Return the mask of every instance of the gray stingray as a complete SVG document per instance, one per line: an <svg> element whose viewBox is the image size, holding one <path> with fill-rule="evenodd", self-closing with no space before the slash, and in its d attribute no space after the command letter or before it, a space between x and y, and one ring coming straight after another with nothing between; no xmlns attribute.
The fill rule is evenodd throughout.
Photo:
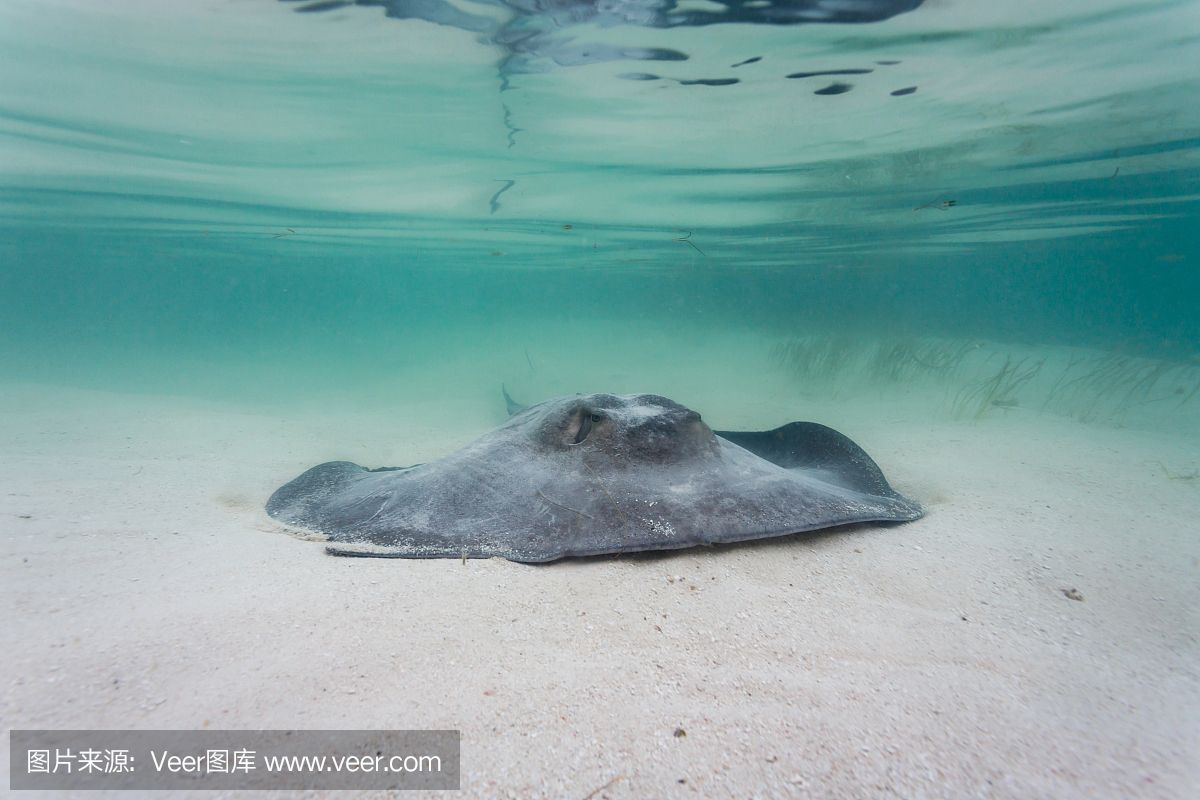
<svg viewBox="0 0 1200 800"><path fill-rule="evenodd" d="M334 555L412 558L501 556L518 562L544 562L564 557L677 548L771 537L861 522L902 522L922 517L921 506L893 490L874 461L848 437L820 424L799 421L765 432L712 431L696 412L662 396L594 394L559 397L525 408L509 404L514 413L506 423L438 461L409 467L370 469L345 461L320 464L275 491L265 510L281 522L327 534Z"/></svg>

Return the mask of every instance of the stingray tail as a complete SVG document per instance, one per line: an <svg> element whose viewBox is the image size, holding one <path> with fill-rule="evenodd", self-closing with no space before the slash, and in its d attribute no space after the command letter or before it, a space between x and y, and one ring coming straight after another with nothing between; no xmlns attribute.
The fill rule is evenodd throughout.
<svg viewBox="0 0 1200 800"><path fill-rule="evenodd" d="M502 384L502 394L505 402L508 415L511 416L516 414L524 410L527 407L515 401L508 393L504 384Z"/></svg>

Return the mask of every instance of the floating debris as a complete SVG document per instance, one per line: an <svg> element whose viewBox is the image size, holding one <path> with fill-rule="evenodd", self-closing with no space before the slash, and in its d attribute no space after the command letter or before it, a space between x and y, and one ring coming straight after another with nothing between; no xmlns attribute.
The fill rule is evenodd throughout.
<svg viewBox="0 0 1200 800"><path fill-rule="evenodd" d="M958 200L949 199L941 199L922 205L913 208L913 211L917 211L928 208L935 208L939 210L945 210L955 206L958 204Z"/></svg>
<svg viewBox="0 0 1200 800"><path fill-rule="evenodd" d="M585 796L583 800L590 800L603 792L617 782L621 780L625 777L623 774L618 774L604 784L598 787Z"/></svg>
<svg viewBox="0 0 1200 800"><path fill-rule="evenodd" d="M489 202L490 209L490 213L494 214L500 206L499 197L505 192L514 186L517 181L509 179L496 179L497 181L506 184L496 192L491 198Z"/></svg>
<svg viewBox="0 0 1200 800"><path fill-rule="evenodd" d="M705 253L693 242L691 241L692 231L687 231L685 236L679 237L675 237L673 240L677 242L681 242L689 245L703 256L707 257Z"/></svg>

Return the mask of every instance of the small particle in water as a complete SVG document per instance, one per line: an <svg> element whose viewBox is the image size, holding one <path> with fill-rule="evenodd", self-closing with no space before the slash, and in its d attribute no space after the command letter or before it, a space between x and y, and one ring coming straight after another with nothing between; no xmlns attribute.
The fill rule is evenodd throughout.
<svg viewBox="0 0 1200 800"><path fill-rule="evenodd" d="M652 81L659 80L661 76L649 73L634 72L632 73L623 73L617 76L620 78L628 80L643 81Z"/></svg>
<svg viewBox="0 0 1200 800"><path fill-rule="evenodd" d="M917 90L918 86L911 86L891 91L890 96L905 96L914 94Z"/></svg>
<svg viewBox="0 0 1200 800"><path fill-rule="evenodd" d="M672 734L676 738L683 738L687 736L686 731L681 727L677 727Z"/></svg>
<svg viewBox="0 0 1200 800"><path fill-rule="evenodd" d="M32 517L33 516L27 514L23 514L21 515L17 515L19 519L31 519Z"/></svg>
<svg viewBox="0 0 1200 800"><path fill-rule="evenodd" d="M878 65L882 65L886 66L897 65L902 62L898 60L879 60L874 62Z"/></svg>
<svg viewBox="0 0 1200 800"><path fill-rule="evenodd" d="M494 257L503 256L505 252L501 251L496 250L498 251L491 251L490 255Z"/></svg>
<svg viewBox="0 0 1200 800"><path fill-rule="evenodd" d="M747 65L759 62L762 60L762 56L756 56L744 60L731 65L731 68L736 68L745 65Z"/></svg>
<svg viewBox="0 0 1200 800"><path fill-rule="evenodd" d="M813 92L817 95L837 95L845 93L852 89L852 85L846 83L836 82Z"/></svg>
<svg viewBox="0 0 1200 800"><path fill-rule="evenodd" d="M569 231L573 229L573 225L571 224L564 224L561 226L563 231Z"/></svg>
<svg viewBox="0 0 1200 800"><path fill-rule="evenodd" d="M1083 595L1074 587L1061 590L1065 597L1071 600L1083 602L1084 598Z"/></svg>
<svg viewBox="0 0 1200 800"><path fill-rule="evenodd" d="M277 233L272 236L273 239L284 238L296 234L296 230L289 228L285 228L285 231Z"/></svg>

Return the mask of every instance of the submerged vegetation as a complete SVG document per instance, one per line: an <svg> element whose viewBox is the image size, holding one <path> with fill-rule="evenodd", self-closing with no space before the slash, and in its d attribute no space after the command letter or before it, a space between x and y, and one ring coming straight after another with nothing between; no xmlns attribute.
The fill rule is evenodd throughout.
<svg viewBox="0 0 1200 800"><path fill-rule="evenodd" d="M851 392L901 390L923 387L942 390L946 399L946 411L956 419L976 420L1019 409L1072 417L1080 421L1125 425L1130 415L1145 411L1178 411L1191 407L1200 394L1200 360L1181 361L1064 348L1048 351L991 342L909 337L892 339L845 335L815 335L788 339L775 344L770 351L771 361L803 383L807 390L841 398Z"/></svg>
<svg viewBox="0 0 1200 800"><path fill-rule="evenodd" d="M1014 408L1019 405L1018 394L1020 389L1039 374L1045 363L1045 358L1027 365L1031 359L1027 357L1016 360L1011 356L1006 356L1003 366L994 374L963 387L956 396L953 405L954 416L980 419L992 408Z"/></svg>
<svg viewBox="0 0 1200 800"><path fill-rule="evenodd" d="M870 340L852 336L815 336L788 340L775 345L771 353L773 360L801 377L832 380L844 374L861 373L874 381L895 383L931 376L950 376L956 371L966 355L979 346L973 342L951 342L947 340L907 338L892 341Z"/></svg>
<svg viewBox="0 0 1200 800"><path fill-rule="evenodd" d="M1193 364L1140 358L1113 353L1097 358L1071 358L1042 407L1068 407L1076 409L1073 415L1085 422L1104 417L1113 403L1121 410L1143 405L1162 403L1179 409L1200 394L1200 368Z"/></svg>

